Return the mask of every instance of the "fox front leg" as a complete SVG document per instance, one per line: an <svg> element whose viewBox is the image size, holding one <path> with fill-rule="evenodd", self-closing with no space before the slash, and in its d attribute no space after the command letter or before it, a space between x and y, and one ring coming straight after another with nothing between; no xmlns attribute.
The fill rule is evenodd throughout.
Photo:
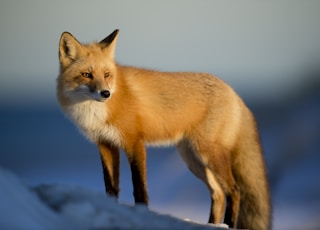
<svg viewBox="0 0 320 230"><path fill-rule="evenodd" d="M118 198L119 190L119 179L120 157L120 152L118 148L111 145L107 143L101 143L97 145L100 153L103 170L104 179L106 192L110 195Z"/></svg>
<svg viewBox="0 0 320 230"><path fill-rule="evenodd" d="M139 141L134 144L132 148L126 150L127 155L131 170L133 187L133 193L136 205L137 204L143 204L148 205L147 183L146 180L146 151L144 145L142 141Z"/></svg>

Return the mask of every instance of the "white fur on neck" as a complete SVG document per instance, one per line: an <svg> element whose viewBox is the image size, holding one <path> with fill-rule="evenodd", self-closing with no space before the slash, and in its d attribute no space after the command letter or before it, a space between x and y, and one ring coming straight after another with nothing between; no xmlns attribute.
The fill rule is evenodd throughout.
<svg viewBox="0 0 320 230"><path fill-rule="evenodd" d="M93 142L98 143L102 141L108 141L118 146L122 145L121 144L121 136L119 130L115 127L107 123L108 113L105 104L106 103L89 100L83 102L74 104L67 107L65 111L85 135L88 138Z"/></svg>

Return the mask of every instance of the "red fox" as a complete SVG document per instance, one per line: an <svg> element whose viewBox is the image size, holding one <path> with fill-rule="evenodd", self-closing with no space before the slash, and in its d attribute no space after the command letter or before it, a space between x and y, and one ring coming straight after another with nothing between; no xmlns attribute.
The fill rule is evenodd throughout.
<svg viewBox="0 0 320 230"><path fill-rule="evenodd" d="M131 168L134 198L136 203L148 204L146 173L146 154L145 145L176 145L183 159L191 171L207 185L211 196L211 207L209 223L219 223L224 222L233 228L270 229L270 199L265 166L254 116L233 89L217 77L204 73L176 72L161 72L120 65L115 62L114 58L119 29L115 31L101 41L82 45L71 33L65 32L61 35L59 47L60 74L57 80L57 98L63 110L88 138L98 146L103 168L106 193L118 197L119 191L119 152L121 148L125 151Z"/></svg>

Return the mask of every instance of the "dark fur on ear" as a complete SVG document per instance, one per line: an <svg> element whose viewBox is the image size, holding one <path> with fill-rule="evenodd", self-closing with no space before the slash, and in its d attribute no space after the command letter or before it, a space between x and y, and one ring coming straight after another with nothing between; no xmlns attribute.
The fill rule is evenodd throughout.
<svg viewBox="0 0 320 230"><path fill-rule="evenodd" d="M114 30L110 35L109 35L101 41L100 40L100 44L102 44L106 46L107 46L113 42L113 41L117 36L119 32L119 29Z"/></svg>

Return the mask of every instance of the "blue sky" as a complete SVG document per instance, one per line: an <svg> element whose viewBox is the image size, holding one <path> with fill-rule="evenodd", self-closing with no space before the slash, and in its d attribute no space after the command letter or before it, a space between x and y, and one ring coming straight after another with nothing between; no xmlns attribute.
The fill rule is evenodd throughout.
<svg viewBox="0 0 320 230"><path fill-rule="evenodd" d="M116 58L119 63L167 71L200 71L213 73L227 81L244 97L262 100L275 100L298 89L305 76L301 73L307 68L318 65L320 56L320 1L314 1L158 1L39 1L2 1L0 9L0 29L1 33L0 52L1 85L3 86L0 92L0 103L19 103L22 99L25 104L34 103L55 103L55 80L58 74L58 44L61 33L66 30L72 33L81 41L86 42L103 39L116 28L120 29Z"/></svg>

